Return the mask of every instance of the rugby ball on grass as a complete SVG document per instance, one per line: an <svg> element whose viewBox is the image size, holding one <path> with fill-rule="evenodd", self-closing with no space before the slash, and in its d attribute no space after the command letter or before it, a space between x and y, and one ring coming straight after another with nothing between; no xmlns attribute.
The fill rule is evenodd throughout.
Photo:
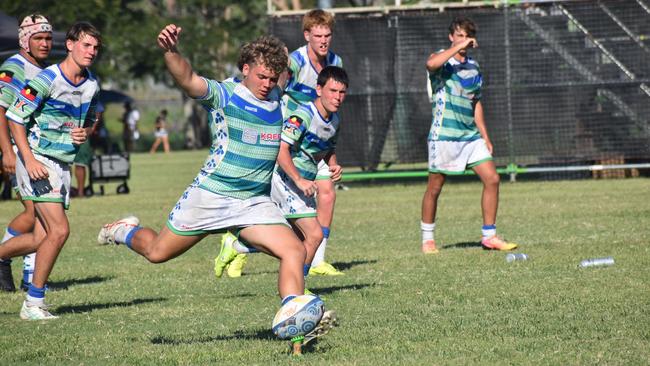
<svg viewBox="0 0 650 366"><path fill-rule="evenodd" d="M276 314L273 321L272 328L274 334L281 339L287 339L308 334L317 326L323 315L324 311L324 303L318 296L310 295L302 295L294 298L289 301L280 308Z"/></svg>

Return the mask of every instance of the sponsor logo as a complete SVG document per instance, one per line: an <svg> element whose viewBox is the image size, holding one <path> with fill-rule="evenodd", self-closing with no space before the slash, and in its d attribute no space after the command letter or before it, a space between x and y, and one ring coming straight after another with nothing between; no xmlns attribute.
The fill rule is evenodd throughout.
<svg viewBox="0 0 650 366"><path fill-rule="evenodd" d="M72 95L82 95L82 93L83 92L79 91L76 90L72 92Z"/></svg>
<svg viewBox="0 0 650 366"><path fill-rule="evenodd" d="M13 78L13 72L9 71L2 70L1 72L0 70L0 81L7 83L11 83L11 82Z"/></svg>
<svg viewBox="0 0 650 366"><path fill-rule="evenodd" d="M243 107L245 108L244 109L248 111L254 112L258 112L258 109L256 107L252 107L247 105Z"/></svg>
<svg viewBox="0 0 650 366"><path fill-rule="evenodd" d="M62 123L63 127L70 128L72 128L76 127L76 123L73 121L67 121Z"/></svg>
<svg viewBox="0 0 650 366"><path fill-rule="evenodd" d="M21 95L30 101L34 101L38 93L36 90L31 87L32 86L27 85L21 92Z"/></svg>
<svg viewBox="0 0 650 366"><path fill-rule="evenodd" d="M256 144L257 142L257 136L258 134L256 130L250 129L244 129L242 136L242 141L249 144Z"/></svg>
<svg viewBox="0 0 650 366"><path fill-rule="evenodd" d="M279 145L281 137L281 133L268 133L262 132L260 135L260 144L269 145Z"/></svg>

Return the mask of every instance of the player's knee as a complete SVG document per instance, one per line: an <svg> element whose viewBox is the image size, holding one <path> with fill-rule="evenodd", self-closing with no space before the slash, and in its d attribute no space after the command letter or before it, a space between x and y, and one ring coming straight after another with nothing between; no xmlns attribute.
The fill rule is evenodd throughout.
<svg viewBox="0 0 650 366"><path fill-rule="evenodd" d="M496 173L492 174L485 178L484 183L486 186L495 187L499 185L500 183L500 176L495 172Z"/></svg>
<svg viewBox="0 0 650 366"><path fill-rule="evenodd" d="M328 187L329 188L327 188L323 190L319 190L318 195L318 199L320 204L330 205L334 204L336 197L336 195L335 190Z"/></svg>
<svg viewBox="0 0 650 366"><path fill-rule="evenodd" d="M150 263L157 264L163 263L171 259L167 256L161 255L157 253L153 252L155 253L150 253L146 255L146 258Z"/></svg>
<svg viewBox="0 0 650 366"><path fill-rule="evenodd" d="M442 190L442 186L434 185L429 185L426 190L425 195L432 199L437 199L440 194Z"/></svg>
<svg viewBox="0 0 650 366"><path fill-rule="evenodd" d="M63 246L69 235L69 227L66 225L60 225L62 226L51 227L47 234L48 239L56 245L59 246Z"/></svg>
<svg viewBox="0 0 650 366"><path fill-rule="evenodd" d="M318 246L321 242L322 241L324 236L323 235L322 228L318 227L316 227L308 232L307 234L307 238L308 242L312 245Z"/></svg>

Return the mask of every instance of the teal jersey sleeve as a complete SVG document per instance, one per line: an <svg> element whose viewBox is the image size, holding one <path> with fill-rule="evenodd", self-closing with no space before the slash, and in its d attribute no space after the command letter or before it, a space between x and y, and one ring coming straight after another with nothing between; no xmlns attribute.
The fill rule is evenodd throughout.
<svg viewBox="0 0 650 366"><path fill-rule="evenodd" d="M0 66L0 106L8 109L11 105L22 88L24 83L24 76L23 67L13 59L9 59Z"/></svg>
<svg viewBox="0 0 650 366"><path fill-rule="evenodd" d="M50 94L50 89L53 80L48 73L44 71L38 74L36 78L32 80L26 85L22 89L7 112L6 114L7 118L17 123L26 124L29 122L29 116L33 114Z"/></svg>
<svg viewBox="0 0 650 366"><path fill-rule="evenodd" d="M207 85L207 90L206 95L196 98L195 99L201 104L205 107L213 109L220 109L226 106L228 102L229 96L232 92L234 85L230 89L227 82L221 83L215 80L203 78Z"/></svg>

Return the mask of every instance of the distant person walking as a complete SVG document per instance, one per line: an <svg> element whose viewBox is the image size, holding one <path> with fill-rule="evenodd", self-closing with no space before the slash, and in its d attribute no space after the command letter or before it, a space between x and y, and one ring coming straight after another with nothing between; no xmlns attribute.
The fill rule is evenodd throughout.
<svg viewBox="0 0 650 366"><path fill-rule="evenodd" d="M125 151L130 153L134 151L135 143L139 138L140 136L137 126L137 124L140 118L140 114L138 110L134 107L130 101L128 101L124 103L125 110L122 119L124 126L123 134L124 146Z"/></svg>
<svg viewBox="0 0 650 366"><path fill-rule="evenodd" d="M166 154L170 152L170 148L169 144L168 133L165 127L168 112L166 109L162 109L156 119L155 124L155 128L154 135L155 139L150 150L151 154L155 153L161 143L163 144L163 149Z"/></svg>

